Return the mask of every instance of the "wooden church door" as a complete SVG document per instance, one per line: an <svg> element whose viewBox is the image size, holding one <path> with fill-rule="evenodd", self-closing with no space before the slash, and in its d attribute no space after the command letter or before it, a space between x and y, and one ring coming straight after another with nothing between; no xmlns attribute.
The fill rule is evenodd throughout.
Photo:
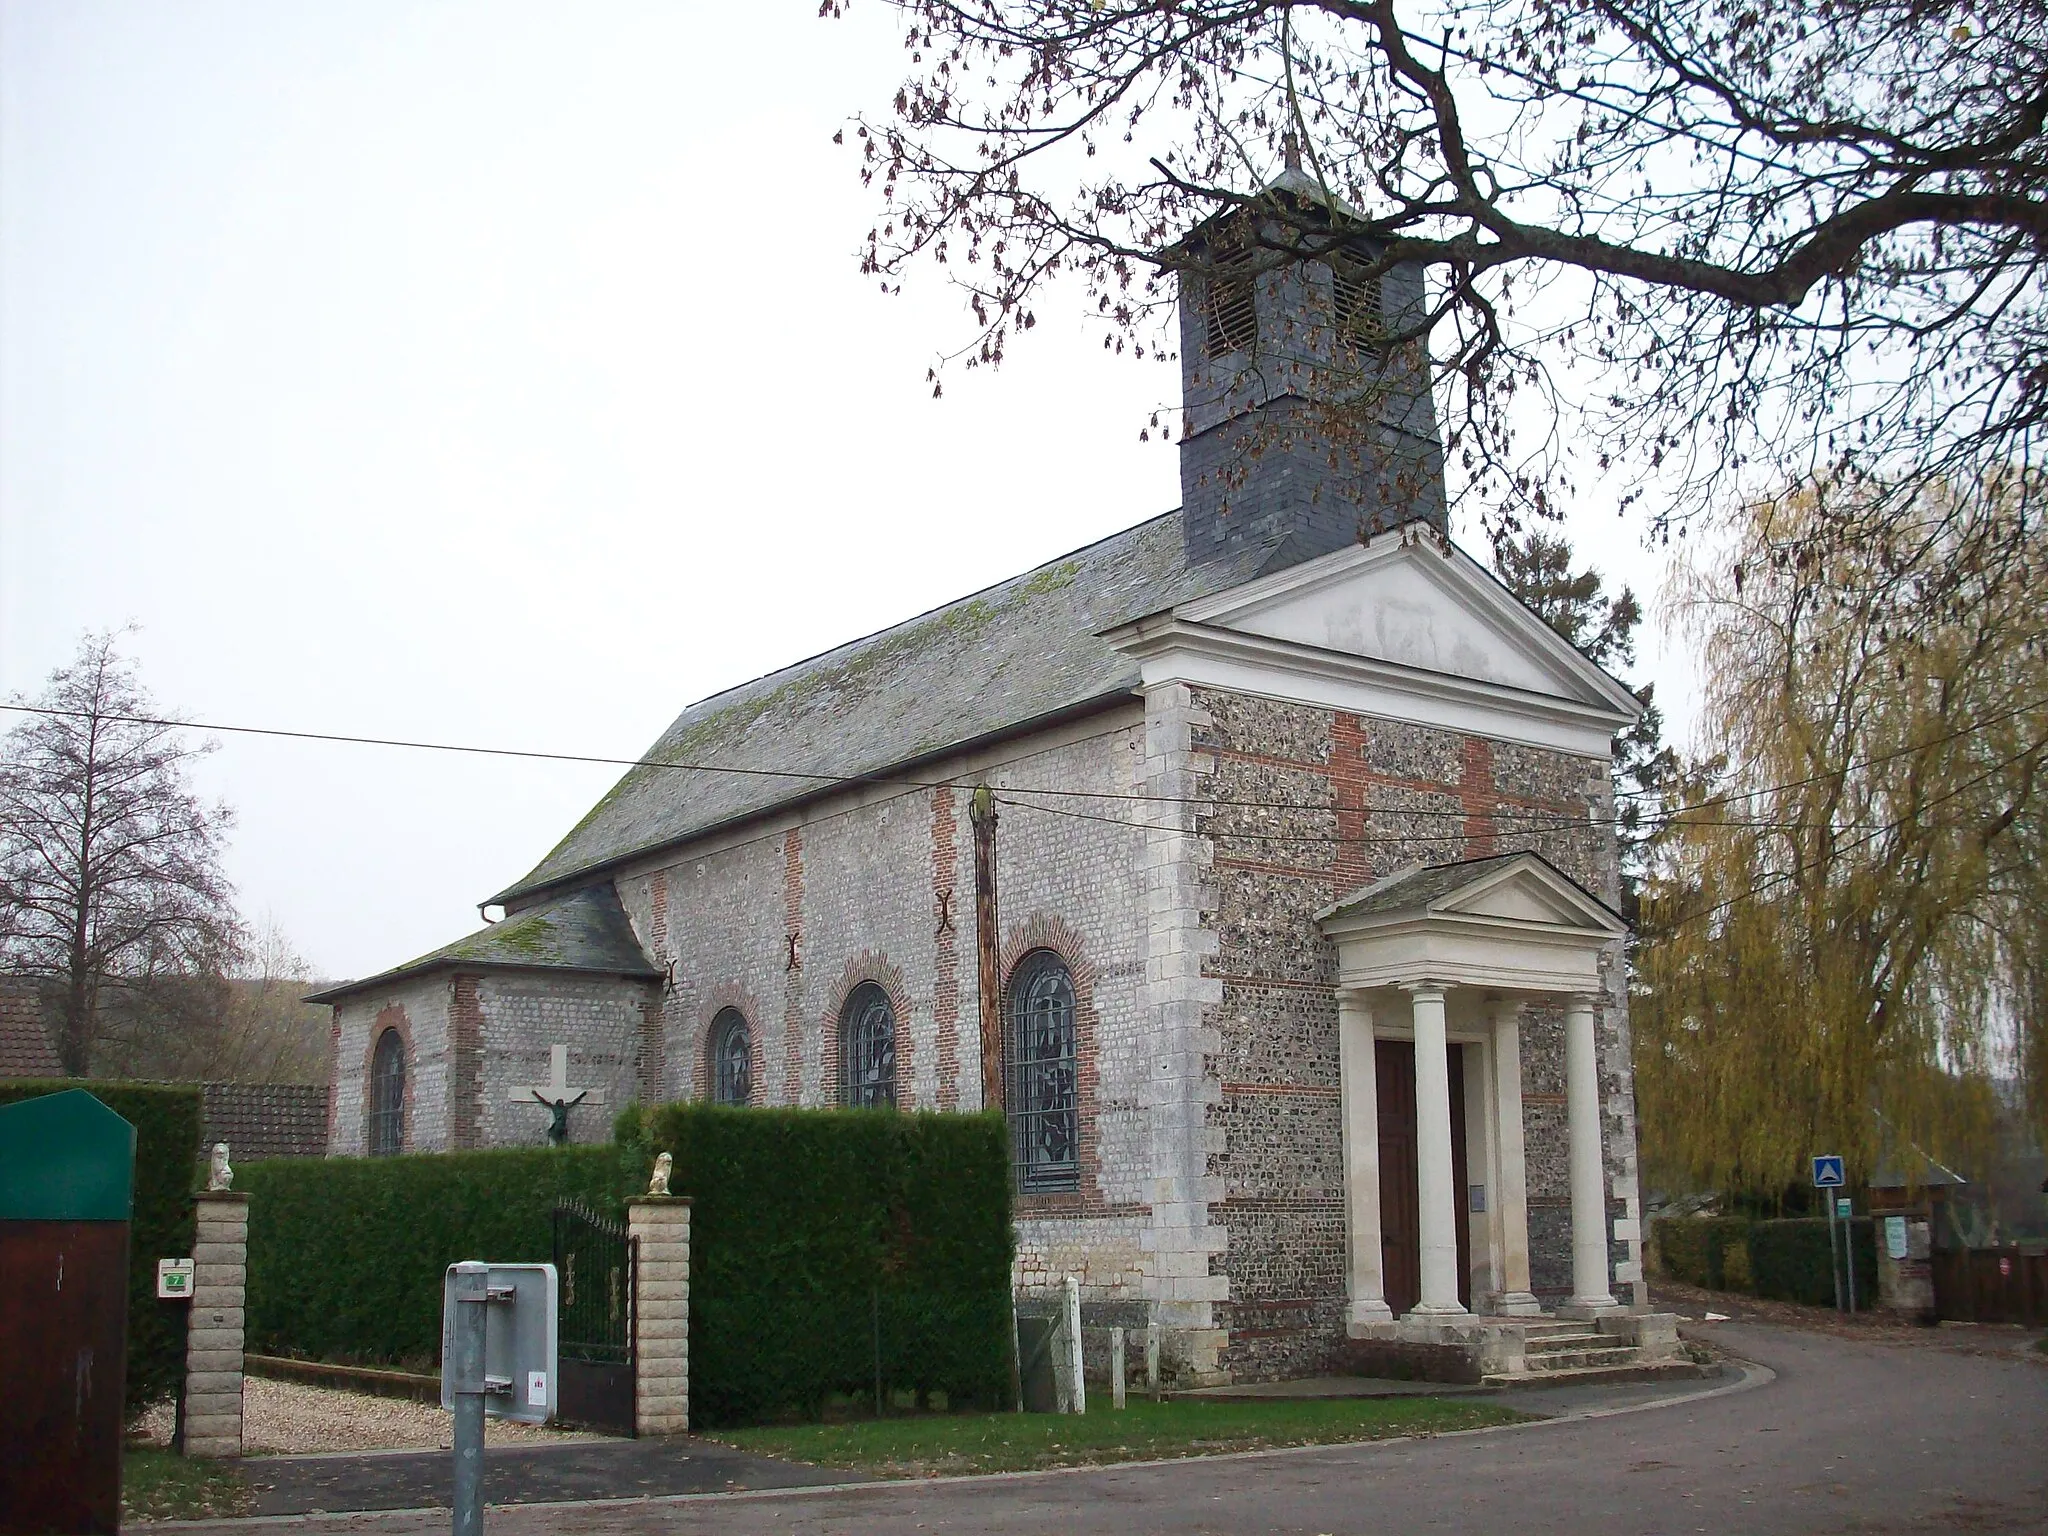
<svg viewBox="0 0 2048 1536"><path fill-rule="evenodd" d="M1419 1188L1414 1046L1410 1041L1378 1039L1373 1043L1377 1089L1383 1280L1387 1305L1398 1318L1420 1300ZM1464 1047L1454 1044L1447 1047L1459 1298L1468 1309L1472 1306L1471 1288L1470 1223L1466 1208L1469 1188L1464 1083Z"/></svg>

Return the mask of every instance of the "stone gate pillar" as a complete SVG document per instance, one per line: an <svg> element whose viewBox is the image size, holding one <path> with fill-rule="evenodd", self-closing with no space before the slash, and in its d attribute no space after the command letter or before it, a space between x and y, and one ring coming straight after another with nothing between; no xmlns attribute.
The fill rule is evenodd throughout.
<svg viewBox="0 0 2048 1536"><path fill-rule="evenodd" d="M641 1436L684 1434L689 1428L689 1286L691 1201L686 1197L649 1194L628 1201L628 1231L637 1244L632 1325L635 1355L635 1432Z"/></svg>
<svg viewBox="0 0 2048 1536"><path fill-rule="evenodd" d="M245 1287L249 1195L238 1191L212 1190L195 1195L196 1219L193 1280L187 1343L184 1451L190 1457L239 1457L242 1451Z"/></svg>

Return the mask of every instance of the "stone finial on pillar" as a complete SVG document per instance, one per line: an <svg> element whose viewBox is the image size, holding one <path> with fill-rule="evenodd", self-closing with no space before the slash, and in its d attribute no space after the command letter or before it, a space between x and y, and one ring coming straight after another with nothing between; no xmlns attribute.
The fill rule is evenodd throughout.
<svg viewBox="0 0 2048 1536"><path fill-rule="evenodd" d="M187 1456L224 1458L241 1456L248 1195L219 1188L195 1195L196 1219L193 1280L187 1340L184 1449Z"/></svg>
<svg viewBox="0 0 2048 1536"><path fill-rule="evenodd" d="M1569 1176L1573 1261L1573 1292L1569 1305L1575 1309L1600 1309L1618 1306L1610 1290L1608 1222L1595 1021L1595 997L1577 993L1565 999L1564 1020L1569 1148Z"/></svg>
<svg viewBox="0 0 2048 1536"><path fill-rule="evenodd" d="M628 1200L628 1231L636 1246L633 1318L635 1366L635 1431L640 1436L684 1434L689 1428L689 1289L691 1201L685 1197L650 1195Z"/></svg>

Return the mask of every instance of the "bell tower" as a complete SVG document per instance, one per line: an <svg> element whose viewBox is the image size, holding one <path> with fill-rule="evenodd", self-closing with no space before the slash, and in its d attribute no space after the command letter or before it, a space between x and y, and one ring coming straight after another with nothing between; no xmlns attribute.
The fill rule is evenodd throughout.
<svg viewBox="0 0 2048 1536"><path fill-rule="evenodd" d="M1421 316L1424 297L1421 269L1401 265L1375 274L1378 247L1362 236L1334 242L1316 235L1331 223L1323 193L1302 171L1290 167L1254 201L1207 220L1178 247L1203 270L1183 277L1180 314L1184 425L1180 449L1185 556L1191 565L1266 549L1260 570L1278 569L1347 546L1376 531L1418 518L1447 527L1442 450L1419 342L1389 349L1383 338Z"/></svg>

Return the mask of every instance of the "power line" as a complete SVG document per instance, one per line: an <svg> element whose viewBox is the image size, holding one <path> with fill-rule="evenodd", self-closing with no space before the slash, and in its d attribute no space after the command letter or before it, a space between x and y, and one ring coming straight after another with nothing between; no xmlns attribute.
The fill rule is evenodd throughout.
<svg viewBox="0 0 2048 1536"><path fill-rule="evenodd" d="M634 758L221 723L121 714L104 714L6 702L0 710L43 717L100 720L158 728L332 744L358 745L496 758L803 781L825 788L875 786L919 790L960 786L960 778L923 779L877 771L860 773L673 761L649 757ZM1953 741L2048 705L2048 697L2029 701L1939 736L1845 764L1841 769L1712 797L1672 811L1694 826L1722 826L1769 830L1805 830L1833 824L1732 819L1712 822L1695 816L1698 810L1802 787ZM1336 813L1335 803L1242 799L1037 786L1008 786L1002 793L1143 804ZM1513 821L1521 833L1619 825L1620 817L1580 817L1517 807L1507 812L1427 807L1400 807L1401 816L1474 822ZM1422 839L1342 839L1320 834L1218 833L1247 840L1363 842L1448 841L1464 837L1462 833ZM1144 824L1068 811L1076 817L1136 826ZM1520 824L1547 814L1555 818L1551 827ZM1618 791L1616 798L1648 798L1657 793Z"/></svg>

